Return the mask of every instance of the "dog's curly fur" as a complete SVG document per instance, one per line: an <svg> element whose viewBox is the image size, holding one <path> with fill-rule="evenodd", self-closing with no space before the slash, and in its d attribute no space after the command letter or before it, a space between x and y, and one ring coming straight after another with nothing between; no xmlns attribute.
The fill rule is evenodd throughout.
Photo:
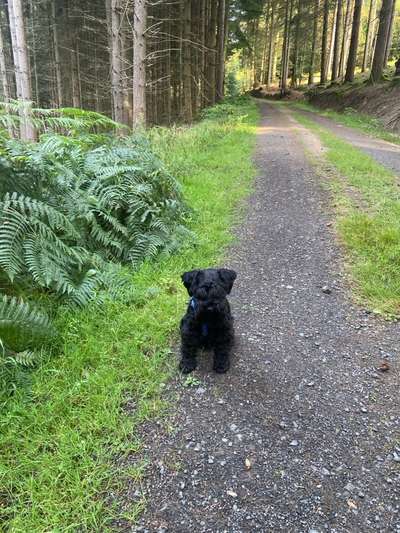
<svg viewBox="0 0 400 533"><path fill-rule="evenodd" d="M197 353L199 348L214 349L214 370L218 373L224 373L230 368L230 354L234 340L233 318L231 314L230 306L226 297L230 292L237 275L233 270L223 269L193 270L182 275L182 281L191 297L186 313L182 319L180 328L181 334L181 355L180 368L183 373L190 373L197 367Z"/></svg>

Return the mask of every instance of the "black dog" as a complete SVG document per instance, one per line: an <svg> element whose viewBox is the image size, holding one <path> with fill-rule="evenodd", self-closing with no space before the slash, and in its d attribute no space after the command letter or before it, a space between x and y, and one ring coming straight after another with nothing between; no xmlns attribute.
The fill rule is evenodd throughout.
<svg viewBox="0 0 400 533"><path fill-rule="evenodd" d="M234 339L233 320L228 301L226 297L231 291L234 281L237 277L236 272L226 269L206 269L187 272L182 275L182 281L191 297L187 311L181 321L180 329L182 342L180 368L183 373L190 373L197 367L196 356L199 348L214 349L214 370L218 373L225 373L230 367L230 353Z"/></svg>

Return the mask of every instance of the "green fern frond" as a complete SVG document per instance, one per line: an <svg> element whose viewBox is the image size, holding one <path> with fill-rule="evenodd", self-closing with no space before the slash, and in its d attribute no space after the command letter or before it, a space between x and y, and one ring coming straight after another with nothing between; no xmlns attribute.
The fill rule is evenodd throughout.
<svg viewBox="0 0 400 533"><path fill-rule="evenodd" d="M2 295L0 298L0 337L3 338L6 333L12 328L16 328L19 330L29 330L34 336L44 336L53 333L54 331L47 316L27 303L14 297L10 297L6 295Z"/></svg>

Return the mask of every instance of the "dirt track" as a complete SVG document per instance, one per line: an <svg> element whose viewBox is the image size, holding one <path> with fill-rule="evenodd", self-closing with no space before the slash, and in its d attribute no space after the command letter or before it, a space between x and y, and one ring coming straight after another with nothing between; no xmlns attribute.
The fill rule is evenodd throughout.
<svg viewBox="0 0 400 533"><path fill-rule="evenodd" d="M125 524L125 531L216 532L400 532L400 466L399 325L381 322L365 311L350 305L341 270L340 254L328 224L330 218L329 203L304 155L304 149L293 121L275 107L261 101L262 119L258 132L256 160L259 170L255 191L249 202L247 218L238 230L239 243L230 252L226 265L237 269L238 277L231 300L236 320L237 346L231 372L221 377L211 372L211 358L205 357L195 376L201 384L185 388L178 377L166 394L179 396L167 424L146 426L146 455L151 459L148 476L141 491L127 494L126 507L143 496L147 498L147 510L137 527ZM385 358L391 369L384 373L376 369Z"/></svg>
<svg viewBox="0 0 400 533"><path fill-rule="evenodd" d="M313 112L297 109L297 111L303 114L336 135L372 157L379 163L396 173L400 177L400 146L389 142L371 137L360 132L352 128L341 125L328 118Z"/></svg>

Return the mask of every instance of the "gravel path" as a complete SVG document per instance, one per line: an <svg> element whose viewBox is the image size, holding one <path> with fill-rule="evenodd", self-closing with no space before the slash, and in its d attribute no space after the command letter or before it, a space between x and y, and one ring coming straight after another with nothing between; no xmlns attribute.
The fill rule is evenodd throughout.
<svg viewBox="0 0 400 533"><path fill-rule="evenodd" d="M379 163L391 170L400 176L400 146L386 141L374 138L362 133L355 129L338 124L331 119L320 115L316 113L300 109L295 109L318 124L326 128L334 134L358 148L374 158Z"/></svg>
<svg viewBox="0 0 400 533"><path fill-rule="evenodd" d="M286 114L266 103L260 103L262 111L256 156L259 174L246 219L238 231L239 243L231 252L227 265L239 271L231 299L236 321L237 345L231 371L222 377L211 372L211 358L205 357L200 368L194 375L200 382L184 388L181 378L168 385L168 393L177 399L167 423L147 424L145 455L151 459L148 476L141 490L132 489L126 493L126 507L143 496L147 499L147 510L136 527L120 524L125 531L174 532L306 532L400 532L400 470L399 325L382 322L350 303L341 268L340 255L329 226L330 214L327 199L306 159L297 128ZM377 370L383 359L389 363L389 371Z"/></svg>

